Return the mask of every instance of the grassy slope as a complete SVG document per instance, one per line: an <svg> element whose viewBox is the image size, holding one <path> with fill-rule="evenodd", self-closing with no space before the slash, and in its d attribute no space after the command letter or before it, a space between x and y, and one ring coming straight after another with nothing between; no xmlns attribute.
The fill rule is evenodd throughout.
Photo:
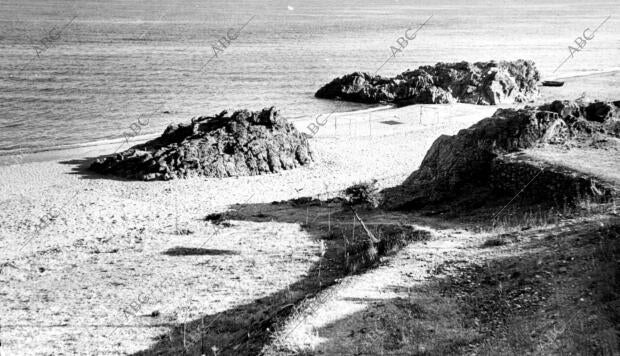
<svg viewBox="0 0 620 356"><path fill-rule="evenodd" d="M620 219L616 213L569 217L552 225L534 218L514 226L486 226L487 232L471 233L481 222L467 223L458 220L416 217L426 225L437 228L431 241L412 243L394 257L383 261L380 267L360 275L346 277L342 283L322 292L325 297L306 304L304 313L294 314L276 335L274 341L264 350L266 355L357 355L532 354L615 354L619 353L620 271ZM370 214L368 221L388 218Z"/></svg>

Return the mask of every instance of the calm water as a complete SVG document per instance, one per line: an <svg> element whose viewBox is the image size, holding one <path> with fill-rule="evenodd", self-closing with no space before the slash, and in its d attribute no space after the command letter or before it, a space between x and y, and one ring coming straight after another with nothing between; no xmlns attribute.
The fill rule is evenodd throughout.
<svg viewBox="0 0 620 356"><path fill-rule="evenodd" d="M417 27L432 15L430 20L403 52L384 66L378 74L391 75L420 65L452 61L526 58L535 60L544 77L550 78L618 69L620 21L614 17L620 8L618 0L588 2L544 1L454 1L437 0L432 2L393 0L367 1L329 1L305 0L275 1L151 0L147 2L126 1L1 0L0 8L0 153L17 149L34 150L106 140L118 140L141 115L148 115L148 123L140 134L159 133L170 123L189 120L192 116L215 113L225 109L278 107L286 117L293 119L334 110L351 111L365 106L314 99L313 93L323 84L336 76L355 71L375 71L391 54L389 48L409 26ZM594 30L608 15L612 15L587 45L554 74L553 70L569 55L568 46L588 27ZM230 28L238 28L255 16L235 41L216 58L206 63L214 55L211 45Z"/></svg>

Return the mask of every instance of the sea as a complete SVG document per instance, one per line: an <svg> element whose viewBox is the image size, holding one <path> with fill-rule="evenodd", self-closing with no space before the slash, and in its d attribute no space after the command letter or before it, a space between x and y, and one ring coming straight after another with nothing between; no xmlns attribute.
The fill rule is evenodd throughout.
<svg viewBox="0 0 620 356"><path fill-rule="evenodd" d="M139 137L161 133L168 125L190 121L192 117L242 109L255 110L273 106L291 121L323 113L369 109L367 105L318 99L313 96L316 90L336 77L359 70L389 76L420 66L443 62L533 59L545 80L620 70L620 1L522 0L415 1L397 0L354 1L350 0L264 0L260 1L222 0L0 0L0 155L51 150L124 141L128 134ZM415 39L405 41L401 37L415 33Z"/></svg>

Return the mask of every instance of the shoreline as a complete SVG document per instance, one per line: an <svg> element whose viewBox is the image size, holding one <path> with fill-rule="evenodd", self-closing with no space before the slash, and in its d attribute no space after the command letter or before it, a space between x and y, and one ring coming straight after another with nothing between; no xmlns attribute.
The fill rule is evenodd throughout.
<svg viewBox="0 0 620 356"><path fill-rule="evenodd" d="M69 158L83 157L88 154L94 154L98 156L112 153L124 140L124 137L114 139L106 139L58 146L38 148L25 152L20 149L0 150L0 167L9 166L21 163L43 162ZM581 89L564 87L555 88L539 86L541 93L535 103L541 103L547 101L546 97L556 96L560 99L575 99ZM574 82L603 80L620 74L620 69L601 72L594 72L582 75L555 78L555 80L561 79L568 83ZM350 111L336 112L329 116L336 118L340 117L361 116L368 113L373 113L398 109L394 104L386 104L373 107ZM318 115L324 115L330 113L315 113L315 114L287 119L294 124L303 133L307 125ZM137 136L131 139L128 144L124 144L119 151L123 151L135 145L143 143L158 136L162 133L152 133L152 134ZM616 95L610 92L607 99L620 100L620 91L616 90ZM438 104L422 104L413 106L422 107L434 106ZM607 98L592 95L593 99L603 100ZM14 161L16 156L20 158L18 163L9 163ZM497 109L506 105L498 105ZM571 98L571 91L575 92Z"/></svg>
<svg viewBox="0 0 620 356"><path fill-rule="evenodd" d="M609 69L611 70L593 71L587 71L583 74L577 74L577 72L570 73L570 75L555 77L553 77L541 79L541 83L544 80L561 80L572 79L592 77L608 75L618 73L620 73L620 69Z"/></svg>
<svg viewBox="0 0 620 356"><path fill-rule="evenodd" d="M126 139L122 138L115 138L113 139L103 139L94 141L70 144L66 144L58 146L36 148L25 152L20 149L0 150L0 167L17 164L18 163L9 164L5 164L8 159L15 156L32 156L39 155L43 157L55 157L54 152L61 152L57 155L63 157L67 155L73 156L71 152L87 151L86 152L94 151L98 152L104 149L116 146L117 148ZM344 116L389 110L395 107L394 105L378 105L375 107L350 111L336 112L330 115L332 117ZM164 132L135 136L126 144L122 144L121 148L119 152L123 151L135 145L144 143L159 136ZM319 114L295 117L286 120L294 124L300 122L311 122L314 117ZM28 159L21 163L35 162L39 162L43 159ZM51 158L42 160L54 160ZM183 121L177 122L182 123Z"/></svg>
<svg viewBox="0 0 620 356"><path fill-rule="evenodd" d="M0 154L0 169L7 167L16 166L23 164L49 162L73 159L93 159L100 156L112 154L119 146L122 139L106 141L99 141L68 147L64 146L51 149L37 151L20 154ZM378 115L378 117L386 117L404 112L415 111L432 106L435 110L443 108L448 108L452 105L459 107L468 108L464 111L473 112L480 110L488 111L489 106L479 106L467 104L460 104L437 105L423 104L425 105L419 105L397 108L393 105L386 105L374 108L370 108L347 112L340 112L331 114L327 121L331 122L339 120L352 120L359 119L356 125L366 125L365 121L361 122L360 120L372 114ZM119 152L157 137L161 134L148 134L150 135L138 136L128 142ZM290 121L302 133L307 131L307 125L313 122L315 116L309 116ZM321 133L310 140L325 137L325 132L331 129L326 129ZM16 158L19 162L14 162ZM378 130L379 135L382 132Z"/></svg>

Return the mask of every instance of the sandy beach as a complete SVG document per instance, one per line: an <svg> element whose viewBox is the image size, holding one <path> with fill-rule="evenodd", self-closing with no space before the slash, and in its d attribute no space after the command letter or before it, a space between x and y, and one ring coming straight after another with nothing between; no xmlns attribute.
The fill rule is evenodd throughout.
<svg viewBox="0 0 620 356"><path fill-rule="evenodd" d="M236 221L231 228L221 229L203 220L206 215L231 209L244 209L246 213L260 214L261 207L272 202L306 196L331 197L354 183L376 179L383 188L398 184L418 167L428 148L439 135L455 133L492 114L497 106L449 105L421 105L333 115L310 141L316 159L311 166L269 175L220 179L193 178L163 182L130 181L91 173L85 169L93 158L113 151L114 145L85 147L77 149L42 153L20 157L23 163L0 166L0 242L3 247L1 281L2 346L7 355L72 354L89 355L129 354L147 349L174 325L205 315L217 315L280 291L304 276L318 260L319 242L299 226L305 221L269 222ZM594 96L599 99L618 98L617 73L569 79L565 88L543 88L542 100L550 97L574 99L589 87L603 88ZM312 118L294 122L304 132Z"/></svg>
<svg viewBox="0 0 620 356"><path fill-rule="evenodd" d="M452 134L490 114L497 108L457 105L423 109L423 123L419 121L419 106L371 113L372 136L364 113L337 116L337 135L328 123L311 142L317 158L313 166L273 175L219 179L194 178L167 182L136 182L95 175L84 170L91 157L106 152L106 147L89 148L87 152L55 152L56 158L42 162L36 157L27 157L30 162L0 168L3 201L0 216L4 262L2 285L5 345L10 352L29 354L52 352L61 344L68 354L90 354L95 350L100 354L131 353L148 347L155 336L166 332L167 326L179 321L180 314L187 318L220 312L280 290L304 274L315 261L317 246L295 223L260 224L244 222L218 233L203 219L207 214L223 211L236 204L259 204L305 196L330 196L356 182L377 179L386 186L398 183L417 167L434 138L440 134ZM141 304L138 317L127 318L122 311L142 294L163 299ZM178 247L209 250L194 256L172 256L165 253ZM34 226L51 211L53 220L38 231ZM145 316L158 309L161 316L157 321ZM397 115L403 124L387 125L380 121L395 120ZM30 307L23 310L25 300Z"/></svg>

